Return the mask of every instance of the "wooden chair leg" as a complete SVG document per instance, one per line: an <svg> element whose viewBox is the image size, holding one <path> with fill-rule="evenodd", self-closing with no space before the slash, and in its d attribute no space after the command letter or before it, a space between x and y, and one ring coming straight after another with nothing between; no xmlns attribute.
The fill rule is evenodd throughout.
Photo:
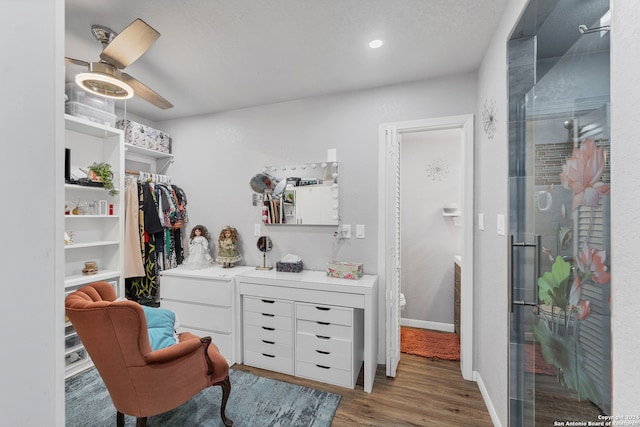
<svg viewBox="0 0 640 427"><path fill-rule="evenodd" d="M136 423L136 427L146 427L147 423L147 417L143 417L141 418L137 418Z"/></svg>
<svg viewBox="0 0 640 427"><path fill-rule="evenodd" d="M226 407L228 399L230 395L231 389L231 385L229 375L224 380L213 385L220 385L222 389L221 413L221 417L223 422L226 427L232 427L234 422L226 417Z"/></svg>
<svg viewBox="0 0 640 427"><path fill-rule="evenodd" d="M117 412L117 427L124 427L125 423L124 422L124 414L118 411Z"/></svg>

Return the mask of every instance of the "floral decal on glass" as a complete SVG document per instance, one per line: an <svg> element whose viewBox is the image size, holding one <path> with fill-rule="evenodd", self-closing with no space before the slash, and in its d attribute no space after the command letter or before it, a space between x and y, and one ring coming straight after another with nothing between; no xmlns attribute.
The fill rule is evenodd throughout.
<svg viewBox="0 0 640 427"><path fill-rule="evenodd" d="M572 255L573 265L559 255L554 260L551 269L538 278L538 292L539 304L537 308L538 322L533 328L534 338L540 343L544 360L556 367L556 375L560 384L577 393L578 399L588 399L594 402L601 402L601 396L595 384L584 368L585 358L579 339L581 323L591 315L591 302L582 295L583 286L588 282L603 287L610 283L611 277L607 265L607 251L591 248L594 208L599 207L600 197L609 193L611 187L601 180L605 165L606 157L604 147L598 147L593 139L586 139L579 147L574 149L571 157L567 158L560 175L562 186L573 193L573 211L578 210L582 206L591 208L591 216L587 217L586 236L578 249L578 253ZM554 259L547 248L544 253ZM562 204L562 218L566 215Z"/></svg>

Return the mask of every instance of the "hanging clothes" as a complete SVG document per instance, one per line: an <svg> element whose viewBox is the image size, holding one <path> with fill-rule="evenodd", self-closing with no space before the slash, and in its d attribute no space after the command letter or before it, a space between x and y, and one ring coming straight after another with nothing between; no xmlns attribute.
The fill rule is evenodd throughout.
<svg viewBox="0 0 640 427"><path fill-rule="evenodd" d="M124 248L124 278L140 277L145 275L143 263L143 259L140 248L140 233L138 188L136 179L131 178L125 179L125 225Z"/></svg>
<svg viewBox="0 0 640 427"><path fill-rule="evenodd" d="M140 255L143 273L135 277L127 277L125 284L128 297L144 304L151 305L157 304L159 300L159 273L166 269L175 268L183 262L184 256L182 245L182 229L188 218L186 211L187 200L185 192L179 187L163 182L149 182L149 174L140 175L141 182L137 182L138 234L130 240L137 237L138 245L137 250ZM132 217L136 214L132 210L126 214Z"/></svg>

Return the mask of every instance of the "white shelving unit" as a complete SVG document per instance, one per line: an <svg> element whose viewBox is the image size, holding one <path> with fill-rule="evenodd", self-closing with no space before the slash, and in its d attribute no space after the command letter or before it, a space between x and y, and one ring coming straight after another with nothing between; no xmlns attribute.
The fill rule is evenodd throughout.
<svg viewBox="0 0 640 427"><path fill-rule="evenodd" d="M125 161L128 169L148 169L148 172L157 173L164 173L168 167L174 160L173 154L169 154L146 148L133 145L128 143L124 143L125 151ZM145 165L150 165L146 168L140 168L134 163L141 163Z"/></svg>
<svg viewBox="0 0 640 427"><path fill-rule="evenodd" d="M107 207L106 215L92 214L79 215L65 214L65 232L72 237L72 243L64 243L65 263L65 296L86 284L97 281L106 281L112 284L119 296L124 295L124 257L122 245L124 233L124 135L120 130L66 114L65 147L71 150L70 161L72 173L80 168L85 169L94 162L107 162L112 166L114 187L120 192L113 197L102 187L83 186L75 184L64 184L66 204L70 212L80 201L89 203L102 200L106 201ZM70 323L65 322L65 376L70 376L90 367L92 363ZM98 270L96 274L86 275L81 272L87 261L97 262Z"/></svg>

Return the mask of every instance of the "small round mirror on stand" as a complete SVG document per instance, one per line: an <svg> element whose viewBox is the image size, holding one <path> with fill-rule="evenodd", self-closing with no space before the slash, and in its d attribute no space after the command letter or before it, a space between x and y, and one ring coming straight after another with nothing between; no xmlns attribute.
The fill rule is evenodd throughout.
<svg viewBox="0 0 640 427"><path fill-rule="evenodd" d="M256 269L259 270L270 270L274 267L270 266L266 266L266 253L272 249L272 243L271 239L267 236L260 236L257 241L257 246L260 251L263 252L263 266L257 266Z"/></svg>

